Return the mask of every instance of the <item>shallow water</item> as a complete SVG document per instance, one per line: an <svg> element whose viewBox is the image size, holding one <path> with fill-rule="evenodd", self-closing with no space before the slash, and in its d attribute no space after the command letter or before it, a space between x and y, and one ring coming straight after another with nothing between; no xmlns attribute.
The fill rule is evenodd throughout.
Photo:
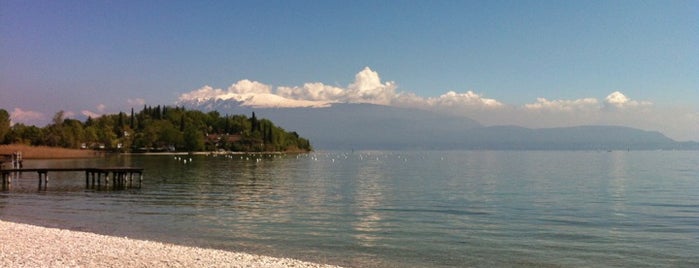
<svg viewBox="0 0 699 268"><path fill-rule="evenodd" d="M28 161L24 167L137 166L146 168L143 188L122 190L85 188L84 173L52 174L47 190L38 190L36 174L25 174L0 193L0 219L183 244L243 251L358 267L540 266L683 267L699 266L699 179L699 152L630 151L619 152L461 151L363 152L322 152L304 155L235 156L231 157L192 156L192 162L185 164L171 156L120 156L107 159Z"/></svg>

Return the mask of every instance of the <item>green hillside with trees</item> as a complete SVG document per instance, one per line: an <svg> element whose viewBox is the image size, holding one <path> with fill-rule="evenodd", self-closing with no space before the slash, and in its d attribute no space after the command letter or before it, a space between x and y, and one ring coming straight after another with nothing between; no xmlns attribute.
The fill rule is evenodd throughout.
<svg viewBox="0 0 699 268"><path fill-rule="evenodd" d="M0 143L5 144L16 143L30 145L103 150L119 152L198 151L213 151L218 150L251 152L274 151L308 151L313 150L308 140L299 136L296 132L288 132L266 119L258 119L254 113L249 117L242 115L222 116L216 111L206 113L194 110L187 110L181 107L159 106L154 107L146 106L136 114L132 109L130 114L123 113L103 115L98 118L89 118L84 122L66 117L63 111L56 113L51 123L45 127L28 126L18 123L11 126L8 112L0 108Z"/></svg>

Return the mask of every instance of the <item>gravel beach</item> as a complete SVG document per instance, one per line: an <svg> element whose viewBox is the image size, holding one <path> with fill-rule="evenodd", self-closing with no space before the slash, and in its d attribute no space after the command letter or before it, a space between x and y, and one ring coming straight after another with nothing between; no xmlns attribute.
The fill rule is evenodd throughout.
<svg viewBox="0 0 699 268"><path fill-rule="evenodd" d="M0 267L338 267L329 265L311 263L287 258L278 258L210 249L181 246L150 241L136 240L123 237L114 237L96 234L59 229L41 227L4 221L0 221Z"/></svg>

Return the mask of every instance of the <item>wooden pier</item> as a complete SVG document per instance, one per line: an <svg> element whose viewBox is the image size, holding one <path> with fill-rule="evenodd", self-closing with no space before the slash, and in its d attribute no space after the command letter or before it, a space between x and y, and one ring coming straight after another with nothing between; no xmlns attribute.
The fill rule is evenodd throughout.
<svg viewBox="0 0 699 268"><path fill-rule="evenodd" d="M129 167L105 167L101 168L23 168L1 169L0 170L3 188L11 182L12 174L20 174L26 172L37 172L39 180L39 189L46 188L49 180L49 172L85 172L85 177L86 187L95 186L100 186L104 177L104 185L108 187L111 178L113 188L119 188L134 187L134 180L137 180L137 187L140 188L143 180L143 168Z"/></svg>
<svg viewBox="0 0 699 268"><path fill-rule="evenodd" d="M5 162L10 162L10 167L13 168L22 168L23 163L23 159L22 152L17 151L19 152L14 152L11 154L0 154L0 168L1 170Z"/></svg>

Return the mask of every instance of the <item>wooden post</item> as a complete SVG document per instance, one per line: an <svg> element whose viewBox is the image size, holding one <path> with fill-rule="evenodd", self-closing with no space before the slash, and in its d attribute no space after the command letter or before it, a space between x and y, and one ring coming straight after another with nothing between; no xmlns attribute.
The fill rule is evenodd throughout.
<svg viewBox="0 0 699 268"><path fill-rule="evenodd" d="M42 171L38 171L39 179L39 184L38 182L39 188L40 191L42 187L42 178L43 176L43 181L44 189L46 189L48 182L49 178L48 175L48 171L44 171L46 170Z"/></svg>

